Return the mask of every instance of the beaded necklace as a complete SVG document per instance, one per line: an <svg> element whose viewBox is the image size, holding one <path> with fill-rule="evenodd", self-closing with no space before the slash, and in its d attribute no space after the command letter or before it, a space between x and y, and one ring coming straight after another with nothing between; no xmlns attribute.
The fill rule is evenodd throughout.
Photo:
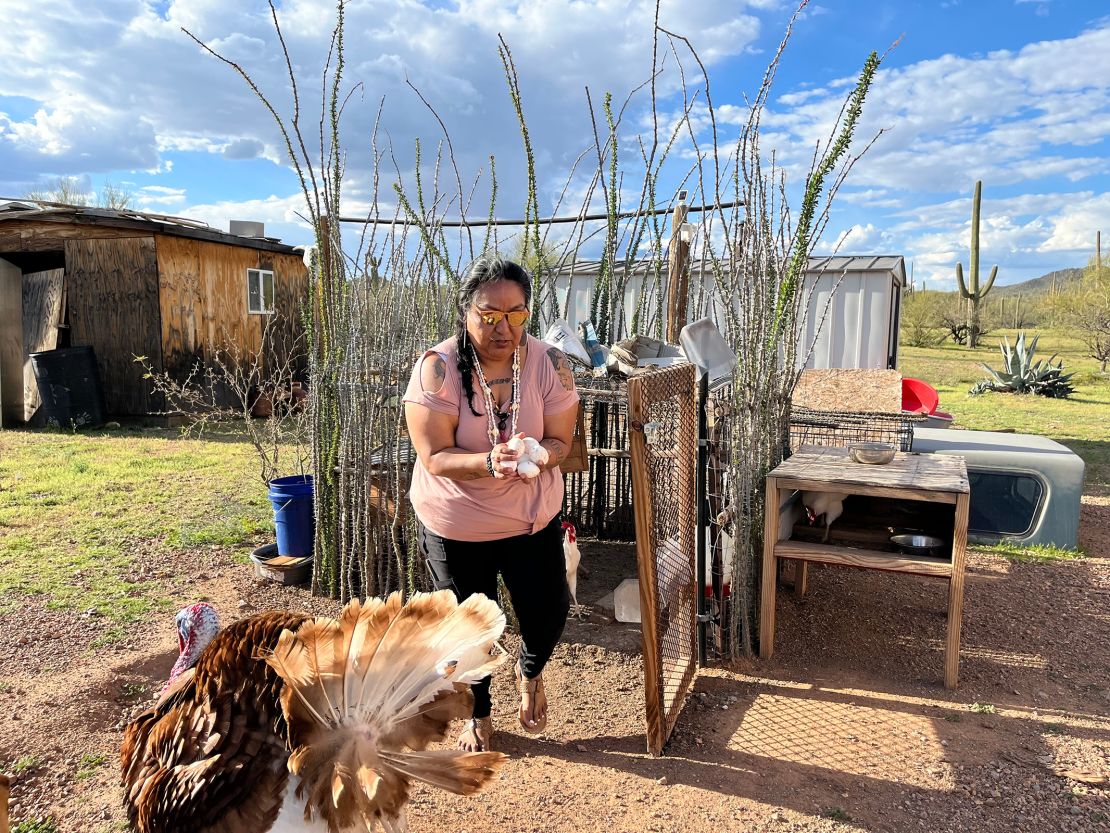
<svg viewBox="0 0 1110 833"><path fill-rule="evenodd" d="M496 408L491 387L487 381L476 351L471 347L472 354L482 390L484 394L486 404L487 426L487 431L492 447L499 442L499 432L496 418L494 414ZM509 436L515 436L517 429L520 395L520 346L514 350L512 369L512 389L510 410L511 418L511 428Z"/></svg>

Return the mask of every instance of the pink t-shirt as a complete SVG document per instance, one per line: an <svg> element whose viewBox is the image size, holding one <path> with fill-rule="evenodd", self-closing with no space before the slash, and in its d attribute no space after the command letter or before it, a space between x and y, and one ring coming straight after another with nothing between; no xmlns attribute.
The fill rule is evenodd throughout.
<svg viewBox="0 0 1110 833"><path fill-rule="evenodd" d="M467 541L486 541L539 532L561 511L564 493L562 476L557 467L543 471L532 480L483 478L474 480L456 480L429 474L420 461L416 460L409 495L417 516L427 529L444 538ZM492 447L487 431L486 404L476 377L473 384L475 417L468 407L457 367L457 343L454 337L434 346L416 363L402 401L457 416L456 446L471 452L488 452ZM517 431L542 440L544 416L562 413L580 400L576 390L564 390L548 352L552 347L527 335L527 356L520 373L520 407ZM447 364L446 378L439 392L423 391L420 370L423 361L437 352Z"/></svg>

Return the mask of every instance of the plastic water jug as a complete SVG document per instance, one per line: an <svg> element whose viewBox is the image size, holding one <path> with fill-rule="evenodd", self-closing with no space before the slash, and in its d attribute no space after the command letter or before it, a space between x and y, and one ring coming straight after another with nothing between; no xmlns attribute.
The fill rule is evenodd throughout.
<svg viewBox="0 0 1110 833"><path fill-rule="evenodd" d="M641 623L640 596L638 579L630 578L621 582L614 592L614 603L615 617L618 621L628 623Z"/></svg>

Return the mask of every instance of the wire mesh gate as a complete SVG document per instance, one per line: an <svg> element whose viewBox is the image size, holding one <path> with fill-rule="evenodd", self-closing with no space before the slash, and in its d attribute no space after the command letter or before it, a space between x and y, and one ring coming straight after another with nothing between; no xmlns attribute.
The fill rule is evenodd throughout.
<svg viewBox="0 0 1110 833"><path fill-rule="evenodd" d="M658 757L672 731L697 668L695 537L697 518L695 499L695 464L697 444L697 409L694 365L681 365L629 379L628 386L630 438L635 523L640 589L648 751Z"/></svg>

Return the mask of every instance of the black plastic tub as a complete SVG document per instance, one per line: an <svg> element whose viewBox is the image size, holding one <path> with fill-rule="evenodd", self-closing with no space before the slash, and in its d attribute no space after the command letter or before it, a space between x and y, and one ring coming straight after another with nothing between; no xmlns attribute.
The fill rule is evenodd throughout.
<svg viewBox="0 0 1110 833"><path fill-rule="evenodd" d="M29 354L42 403L43 415L48 426L61 428L94 427L105 422L105 409L103 391L94 351L91 346L78 346Z"/></svg>

